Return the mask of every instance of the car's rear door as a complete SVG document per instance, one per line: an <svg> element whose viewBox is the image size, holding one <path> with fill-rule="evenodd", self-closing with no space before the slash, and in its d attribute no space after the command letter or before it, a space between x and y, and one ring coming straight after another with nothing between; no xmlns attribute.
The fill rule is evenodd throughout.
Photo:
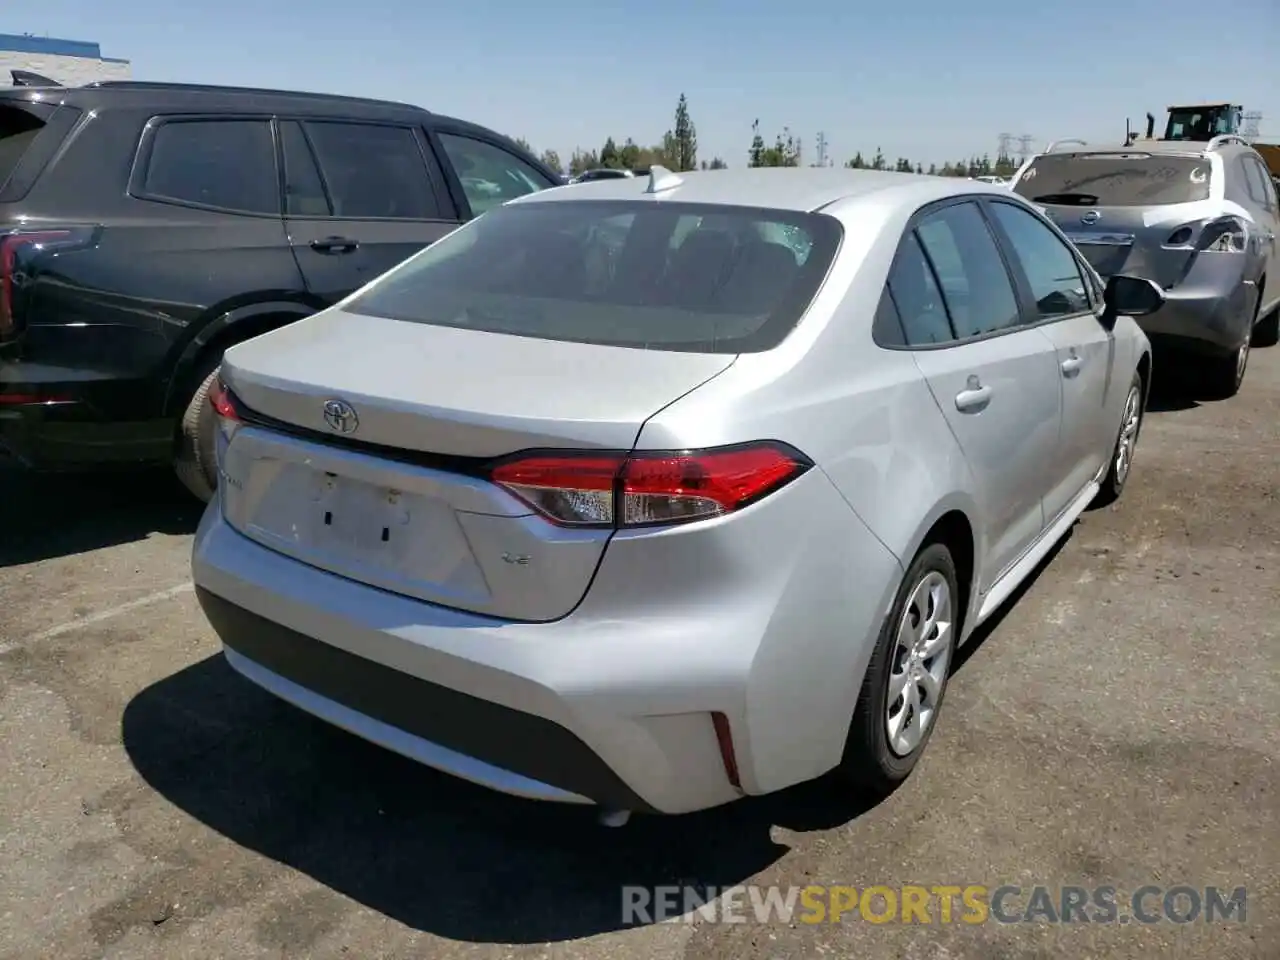
<svg viewBox="0 0 1280 960"><path fill-rule="evenodd" d="M334 303L450 232L461 219L448 193L422 131L412 125L281 117L278 122L286 184L286 225L292 247L310 292L322 305Z"/></svg>
<svg viewBox="0 0 1280 960"><path fill-rule="evenodd" d="M1118 356L1114 334L1099 321L1096 311L1100 297L1094 281L1081 267L1077 254L1050 228L1029 211L1014 202L992 199L985 205L1009 255L1027 314L1054 344L1062 393L1063 417L1060 443L1051 461L1053 471L1045 497L1046 524L1051 524L1100 472L1111 453L1130 379L1118 373Z"/></svg>
<svg viewBox="0 0 1280 960"><path fill-rule="evenodd" d="M1061 405L1058 365L1053 345L1040 331L1024 324L1013 280L977 201L970 198L926 208L917 217L898 254L889 285L916 362L972 470L975 494L981 509L979 589L984 592L1040 537L1045 525L1042 501L1052 475L1051 464L1059 440Z"/></svg>

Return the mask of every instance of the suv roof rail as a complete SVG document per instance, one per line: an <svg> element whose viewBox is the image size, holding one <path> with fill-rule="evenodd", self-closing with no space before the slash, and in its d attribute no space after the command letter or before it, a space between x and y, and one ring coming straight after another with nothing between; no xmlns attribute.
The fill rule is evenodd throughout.
<svg viewBox="0 0 1280 960"><path fill-rule="evenodd" d="M1075 138L1067 138L1051 141L1045 148L1045 153L1053 153L1058 146L1068 144L1076 144L1084 146L1088 145L1086 140Z"/></svg>
<svg viewBox="0 0 1280 960"><path fill-rule="evenodd" d="M293 90L174 82L123 80L92 81L82 87L86 89L107 89L163 90L218 93L232 93L283 96L327 100L336 100L381 105L414 106L401 102L345 95Z"/></svg>
<svg viewBox="0 0 1280 960"><path fill-rule="evenodd" d="M1214 151L1225 144L1234 142L1246 146L1252 146L1243 136L1236 134L1220 134L1209 140L1205 148L1205 152Z"/></svg>

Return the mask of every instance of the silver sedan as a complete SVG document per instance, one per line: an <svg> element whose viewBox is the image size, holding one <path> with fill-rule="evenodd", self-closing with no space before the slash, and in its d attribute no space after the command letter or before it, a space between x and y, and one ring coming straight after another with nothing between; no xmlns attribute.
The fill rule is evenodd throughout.
<svg viewBox="0 0 1280 960"><path fill-rule="evenodd" d="M1164 293L1150 282L1117 275L1104 284L1052 223L1012 192L976 182L851 169L757 169L676 175L657 167L647 175L528 195L485 214L325 312L228 350L215 394L220 484L193 547L197 595L235 670L296 706L411 758L495 789L535 799L594 804L615 824L632 811L684 813L821 777L886 792L909 775L935 729L957 648L1009 597L1091 502L1115 499L1128 481L1152 371L1148 341L1132 318L1159 309Z"/></svg>

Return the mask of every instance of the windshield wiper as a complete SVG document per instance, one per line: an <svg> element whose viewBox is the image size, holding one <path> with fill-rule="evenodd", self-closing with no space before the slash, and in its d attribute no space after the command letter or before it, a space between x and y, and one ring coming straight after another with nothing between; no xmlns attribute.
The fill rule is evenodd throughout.
<svg viewBox="0 0 1280 960"><path fill-rule="evenodd" d="M1067 192L1036 196L1032 199L1036 202L1065 205L1085 205L1090 206L1097 205L1099 198L1092 194Z"/></svg>

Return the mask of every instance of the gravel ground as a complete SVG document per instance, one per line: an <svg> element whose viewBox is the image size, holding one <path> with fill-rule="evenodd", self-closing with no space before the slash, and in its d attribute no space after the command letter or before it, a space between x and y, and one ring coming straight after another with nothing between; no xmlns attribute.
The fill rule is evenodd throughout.
<svg viewBox="0 0 1280 960"><path fill-rule="evenodd" d="M1163 385L1147 421L1130 487L1117 506L1087 514L1032 584L963 661L926 760L902 791L870 810L813 786L691 817L635 820L623 830L603 831L582 811L512 801L435 774L323 726L238 680L225 665L187 585L189 544L198 514L164 477L41 480L0 472L0 957L13 958L481 958L783 960L829 955L940 960L1067 957L1280 957L1280 740L1275 723L1280 703L1280 502L1280 349L1256 350L1244 391L1232 401L1195 403L1177 384ZM1032 885L1247 887L1246 922L1127 924L926 924L680 923L623 926L620 886L676 884Z"/></svg>

